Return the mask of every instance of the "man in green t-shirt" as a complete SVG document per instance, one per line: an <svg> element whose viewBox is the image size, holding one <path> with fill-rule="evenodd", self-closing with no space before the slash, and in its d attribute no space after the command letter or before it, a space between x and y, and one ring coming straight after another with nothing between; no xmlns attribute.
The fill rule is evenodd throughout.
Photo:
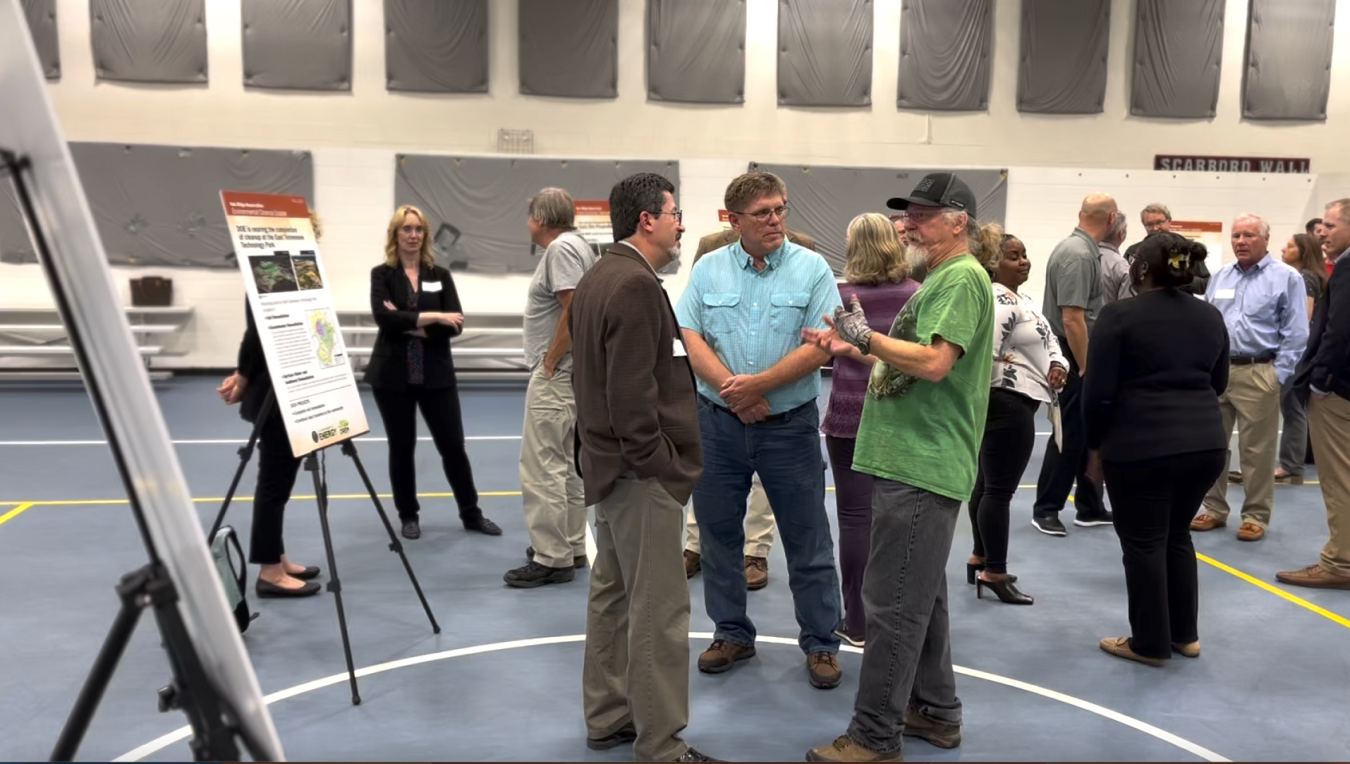
<svg viewBox="0 0 1350 764"><path fill-rule="evenodd" d="M982 249L975 197L967 185L950 172L925 176L910 196L889 200L889 208L907 211L906 231L911 247L925 252L928 271L923 285L907 303L886 335L873 332L855 298L848 309L837 308L829 330L803 330L803 338L836 355L853 346L876 359L858 432L852 468L874 475L871 540L874 551L864 576L863 595L867 616L867 637L853 719L845 735L807 752L810 761L902 761L902 734L919 737L939 747L952 748L960 743L961 710L951 661L945 568L962 502L969 499L976 479L977 455L986 419L992 360L993 298L988 273L970 248Z"/></svg>

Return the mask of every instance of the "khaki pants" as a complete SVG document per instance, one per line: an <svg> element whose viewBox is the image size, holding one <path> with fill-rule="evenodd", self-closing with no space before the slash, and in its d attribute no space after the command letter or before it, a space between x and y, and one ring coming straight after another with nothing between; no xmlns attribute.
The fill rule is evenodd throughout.
<svg viewBox="0 0 1350 764"><path fill-rule="evenodd" d="M749 496L745 527L746 531L745 556L767 558L773 544L775 528L775 519L759 476L755 474L752 479L752 484ZM685 549L696 554L700 553L699 534L694 507L691 501L687 512Z"/></svg>
<svg viewBox="0 0 1350 764"><path fill-rule="evenodd" d="M1268 526L1272 511L1274 492L1273 468L1277 451L1281 388L1273 364L1231 365L1227 390L1219 399L1225 435L1230 438L1236 420L1238 432L1239 456L1245 494L1241 515L1242 522L1251 522L1263 528ZM1203 502L1203 512L1226 522L1230 512L1226 496L1228 486L1226 470L1210 489Z"/></svg>
<svg viewBox="0 0 1350 764"><path fill-rule="evenodd" d="M630 722L636 726L634 761L675 761L689 748L678 735L688 724L690 602L679 542L683 508L656 479L643 479L619 478L610 495L595 506L596 556L590 577L583 670L583 700L588 738L609 737Z"/></svg>
<svg viewBox="0 0 1350 764"><path fill-rule="evenodd" d="M576 406L569 372L558 371L551 380L545 376L541 368L533 371L527 387L519 470L524 518L536 562L554 568L571 568L575 557L586 556L585 527L587 516L583 486L574 464L574 430L576 422Z"/></svg>
<svg viewBox="0 0 1350 764"><path fill-rule="evenodd" d="M1341 576L1350 576L1350 401L1333 394L1324 398L1310 397L1308 407L1308 417L1320 486L1326 508L1329 537L1321 552L1320 565L1328 571Z"/></svg>

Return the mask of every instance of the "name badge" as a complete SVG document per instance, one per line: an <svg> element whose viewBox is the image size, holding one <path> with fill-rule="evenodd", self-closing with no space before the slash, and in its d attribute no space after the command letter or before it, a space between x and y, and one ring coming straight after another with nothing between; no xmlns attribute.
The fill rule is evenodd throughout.
<svg viewBox="0 0 1350 764"><path fill-rule="evenodd" d="M438 281L427 281L422 283L422 291L433 293L442 291L442 283Z"/></svg>
<svg viewBox="0 0 1350 764"><path fill-rule="evenodd" d="M1235 288L1221 288L1215 290L1214 299L1219 300L1231 300L1235 298Z"/></svg>
<svg viewBox="0 0 1350 764"><path fill-rule="evenodd" d="M673 357L686 357L687 353L684 344L681 339L676 338L673 342Z"/></svg>

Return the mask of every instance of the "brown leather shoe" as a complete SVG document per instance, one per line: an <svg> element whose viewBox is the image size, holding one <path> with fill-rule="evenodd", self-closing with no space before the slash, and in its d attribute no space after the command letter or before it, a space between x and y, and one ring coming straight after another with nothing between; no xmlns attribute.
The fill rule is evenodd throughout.
<svg viewBox="0 0 1350 764"><path fill-rule="evenodd" d="M1341 589L1350 590L1350 576L1343 576L1328 571L1319 564L1314 564L1301 569L1277 572L1276 579L1283 583L1291 585L1314 588Z"/></svg>
<svg viewBox="0 0 1350 764"><path fill-rule="evenodd" d="M1103 651L1115 656L1138 662L1155 667L1162 667L1165 663L1163 659L1153 658L1140 655L1134 652L1130 645L1127 637L1103 638L1098 644Z"/></svg>
<svg viewBox="0 0 1350 764"><path fill-rule="evenodd" d="M684 570L685 570L687 579L691 578L701 570L701 557L700 553L691 551L686 549L683 553Z"/></svg>
<svg viewBox="0 0 1350 764"><path fill-rule="evenodd" d="M1201 513L1194 518L1190 524L1190 530L1199 532L1208 531L1227 526L1226 522L1220 520L1215 516L1205 513Z"/></svg>
<svg viewBox="0 0 1350 764"><path fill-rule="evenodd" d="M1303 474L1295 474L1284 471L1282 468L1277 468L1274 472L1274 482L1278 484L1303 485L1305 481Z"/></svg>
<svg viewBox="0 0 1350 764"><path fill-rule="evenodd" d="M813 762L903 762L902 751L880 752L862 746L847 735L841 735L831 743L810 749L806 755L806 760Z"/></svg>
<svg viewBox="0 0 1350 764"><path fill-rule="evenodd" d="M961 739L960 726L931 719L925 716L915 706L911 705L905 709L903 735L922 739L934 746L945 749L952 749L960 745Z"/></svg>
<svg viewBox="0 0 1350 764"><path fill-rule="evenodd" d="M821 689L832 689L840 684L842 673L836 655L826 651L817 651L809 654L806 660L809 679L812 686Z"/></svg>
<svg viewBox="0 0 1350 764"><path fill-rule="evenodd" d="M698 658L698 668L700 672L713 674L725 672L733 667L735 662L753 657L756 653L754 645L742 645L724 640L714 640L710 646Z"/></svg>
<svg viewBox="0 0 1350 764"><path fill-rule="evenodd" d="M1227 478L1228 482L1232 484L1243 484L1243 474L1239 471L1228 471Z"/></svg>
<svg viewBox="0 0 1350 764"><path fill-rule="evenodd" d="M767 559L763 557L745 556L744 561L744 569L747 585L747 589L752 591L762 589L768 584Z"/></svg>
<svg viewBox="0 0 1350 764"><path fill-rule="evenodd" d="M1243 522L1239 527L1237 534L1238 540L1243 541L1252 542L1260 540L1265 536L1265 530L1260 526L1251 522Z"/></svg>
<svg viewBox="0 0 1350 764"><path fill-rule="evenodd" d="M1189 658L1196 658L1200 656L1200 645L1199 640L1191 643L1181 643L1175 642L1171 643L1172 649L1183 656Z"/></svg>

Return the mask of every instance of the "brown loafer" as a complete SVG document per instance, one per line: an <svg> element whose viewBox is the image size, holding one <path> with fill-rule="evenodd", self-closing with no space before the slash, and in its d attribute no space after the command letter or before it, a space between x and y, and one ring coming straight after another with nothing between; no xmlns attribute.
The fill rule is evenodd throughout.
<svg viewBox="0 0 1350 764"><path fill-rule="evenodd" d="M691 551L686 549L683 553L683 560L686 579L691 578L701 570L701 557L700 553Z"/></svg>
<svg viewBox="0 0 1350 764"><path fill-rule="evenodd" d="M1243 484L1243 474L1239 471L1228 471L1227 478L1228 482L1232 484Z"/></svg>
<svg viewBox="0 0 1350 764"><path fill-rule="evenodd" d="M1281 469L1277 469L1274 473L1274 482L1278 484L1303 485L1305 481L1303 475L1286 472Z"/></svg>
<svg viewBox="0 0 1350 764"><path fill-rule="evenodd" d="M1132 650L1127 637L1103 638L1098 644L1103 651L1115 656L1134 661L1154 667L1162 667L1165 663L1163 659L1153 658L1140 655Z"/></svg>
<svg viewBox="0 0 1350 764"><path fill-rule="evenodd" d="M1227 526L1226 522L1221 520L1214 516L1206 513L1201 513L1194 518L1190 524L1190 530L1200 532L1208 531Z"/></svg>
<svg viewBox="0 0 1350 764"><path fill-rule="evenodd" d="M763 557L744 556L744 569L747 585L747 589L752 591L762 589L768 585L767 559Z"/></svg>
<svg viewBox="0 0 1350 764"><path fill-rule="evenodd" d="M1241 541L1252 542L1260 540L1265 536L1265 530L1260 526L1251 522L1243 522L1239 527L1237 534L1237 538Z"/></svg>
<svg viewBox="0 0 1350 764"><path fill-rule="evenodd" d="M1330 572L1317 563L1301 569L1277 572L1276 579L1282 583L1302 587L1350 590L1350 576L1345 576Z"/></svg>
<svg viewBox="0 0 1350 764"><path fill-rule="evenodd" d="M1171 643L1172 649L1183 656L1189 658L1197 658L1200 654L1200 645L1199 641L1188 643L1181 643L1175 642Z"/></svg>

